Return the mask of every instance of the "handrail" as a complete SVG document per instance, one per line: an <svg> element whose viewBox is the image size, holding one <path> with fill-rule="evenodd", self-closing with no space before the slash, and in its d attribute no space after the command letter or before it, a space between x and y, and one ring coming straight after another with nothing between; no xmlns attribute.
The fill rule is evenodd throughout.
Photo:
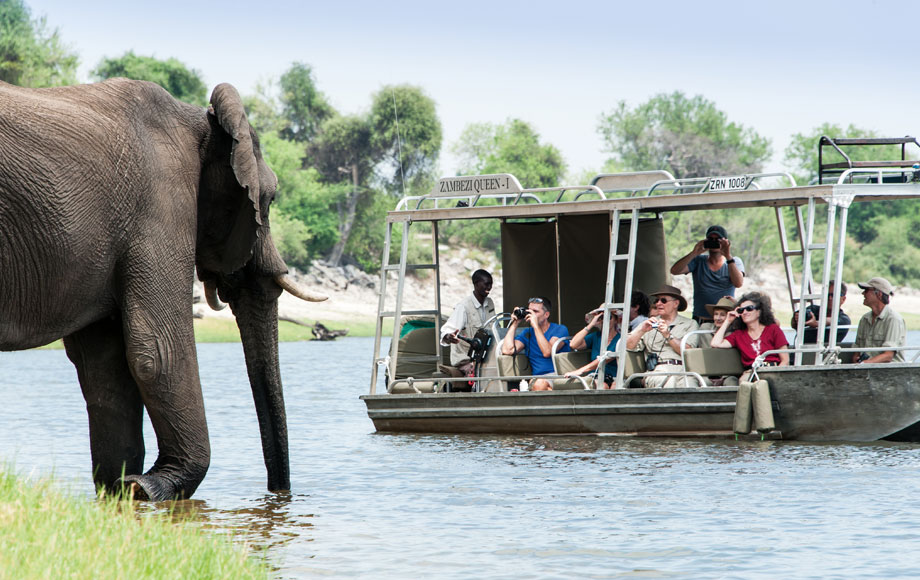
<svg viewBox="0 0 920 580"><path fill-rule="evenodd" d="M681 350L680 352L682 365L686 368L685 356L687 339L692 335L705 334L715 334L716 330L704 329L700 329L691 331L686 334L681 338L680 345ZM704 347L696 347L699 348L706 348Z"/></svg>
<svg viewBox="0 0 920 580"><path fill-rule="evenodd" d="M416 196L407 196L400 199L394 211L409 211L410 203L415 202L415 210L418 210L423 202L432 200L436 203L441 200L468 200L469 207L475 207L481 199L500 199L504 201L513 200L512 205L517 205L524 199L541 204L545 203L534 194L558 191L559 195L551 203L559 203L566 192L578 190L575 201L585 194L592 193L597 194L602 201L608 199L603 191L594 185L573 185L553 187L524 189L515 193L477 194L441 196L422 195Z"/></svg>
<svg viewBox="0 0 920 580"><path fill-rule="evenodd" d="M684 195L706 193L711 180L723 177L743 177L747 180L744 189L734 189L731 191L746 191L753 186L758 189L760 187L755 185L755 180L763 178L774 177L784 177L788 180L793 188L797 185L793 176L787 172L771 172L769 173L761 173L747 174L735 176L714 176L690 178L686 178L671 180L663 180L655 182L647 191L646 197L652 196L656 189L670 190L672 195L677 194L682 194ZM676 193L688 189L696 189L696 191L692 191L685 193Z"/></svg>
<svg viewBox="0 0 920 580"><path fill-rule="evenodd" d="M846 178L852 183L852 176L857 174L876 175L879 184L883 184L883 174L904 174L910 172L914 173L913 181L920 179L920 163L914 163L913 167L891 168L851 168L842 172L837 181L837 184L846 184Z"/></svg>
<svg viewBox="0 0 920 580"><path fill-rule="evenodd" d="M879 363L882 364L908 364L916 362L920 355L920 345L905 345L894 347L844 347L836 346L832 348L793 348L775 349L764 352L757 356L752 364L753 375L756 375L757 369L765 366L765 361L766 357L772 354L803 352L813 352L824 354L827 360L830 355L836 355L842 352L881 352L896 351L900 352L914 350L918 351L911 360L903 363ZM843 364L857 364L855 363L840 363Z"/></svg>

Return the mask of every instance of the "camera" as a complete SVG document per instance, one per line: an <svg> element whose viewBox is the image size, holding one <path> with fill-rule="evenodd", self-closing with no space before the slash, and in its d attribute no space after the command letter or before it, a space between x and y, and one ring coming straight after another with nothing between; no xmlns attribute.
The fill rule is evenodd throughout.
<svg viewBox="0 0 920 580"><path fill-rule="evenodd" d="M657 353L651 353L646 356L646 370L649 372L654 371L658 363L658 358L659 358Z"/></svg>
<svg viewBox="0 0 920 580"><path fill-rule="evenodd" d="M706 238L704 241L703 247L707 249L716 249L720 248L720 242L718 238Z"/></svg>
<svg viewBox="0 0 920 580"><path fill-rule="evenodd" d="M513 311L513 315L520 320L524 320L529 312L529 310L521 307L516 307Z"/></svg>

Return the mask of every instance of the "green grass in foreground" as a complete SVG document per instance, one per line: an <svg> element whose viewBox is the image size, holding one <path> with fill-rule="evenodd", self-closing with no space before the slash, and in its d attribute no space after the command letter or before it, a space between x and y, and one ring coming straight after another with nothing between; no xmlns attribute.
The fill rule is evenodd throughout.
<svg viewBox="0 0 920 580"><path fill-rule="evenodd" d="M268 578L270 570L267 565L248 555L244 548L233 545L225 538L207 534L192 520L176 520L167 514L146 514L139 517L132 502L109 499L94 501L69 497L55 490L53 482L45 480L32 484L18 478L8 468L0 470L0 578L138 578L153 579Z"/></svg>

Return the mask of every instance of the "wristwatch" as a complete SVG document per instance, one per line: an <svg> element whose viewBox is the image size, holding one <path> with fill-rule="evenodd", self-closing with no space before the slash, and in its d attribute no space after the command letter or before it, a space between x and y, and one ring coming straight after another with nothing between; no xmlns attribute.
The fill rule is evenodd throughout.
<svg viewBox="0 0 920 580"><path fill-rule="evenodd" d="M727 264L731 264L735 263L735 259L733 258L726 261Z"/></svg>

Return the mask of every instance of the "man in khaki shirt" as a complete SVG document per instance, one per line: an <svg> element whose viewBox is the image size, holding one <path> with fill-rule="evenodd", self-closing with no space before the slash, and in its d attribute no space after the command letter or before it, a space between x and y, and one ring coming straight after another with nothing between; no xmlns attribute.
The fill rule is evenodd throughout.
<svg viewBox="0 0 920 580"><path fill-rule="evenodd" d="M888 347L898 347L906 345L906 325L902 317L889 306L890 297L893 293L893 287L885 278L875 277L864 283L857 283L863 290L864 304L871 309L859 321L854 348ZM857 353L857 362L864 363L904 362L901 351L892 350Z"/></svg>
<svg viewBox="0 0 920 580"><path fill-rule="evenodd" d="M687 310L688 303L678 288L665 284L661 289L649 295L653 298L653 316L640 324L627 336L627 348L632 351L644 351L646 355L655 354L658 359L655 371L684 371L681 356L681 339L690 332L698 329L698 323L685 317L678 316L677 312ZM645 386L654 388L667 387L692 387L699 386L694 379L685 380L678 375L645 376ZM692 335L687 342L687 347L696 347L698 335Z"/></svg>

